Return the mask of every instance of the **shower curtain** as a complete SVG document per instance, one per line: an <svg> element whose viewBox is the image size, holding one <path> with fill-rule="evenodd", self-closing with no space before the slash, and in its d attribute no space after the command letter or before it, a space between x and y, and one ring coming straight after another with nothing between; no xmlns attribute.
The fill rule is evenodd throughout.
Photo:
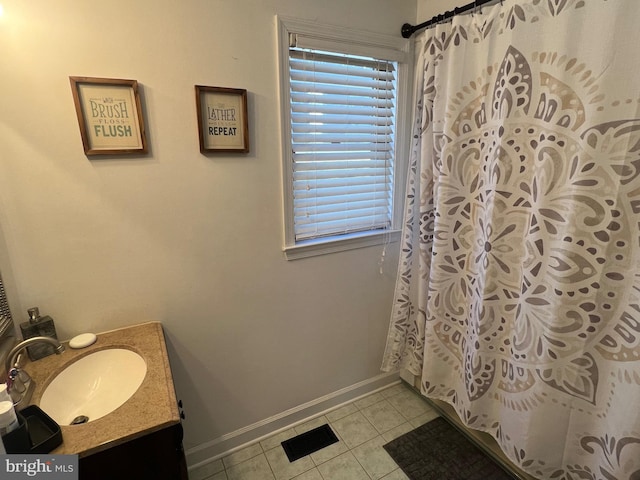
<svg viewBox="0 0 640 480"><path fill-rule="evenodd" d="M391 321L382 370L405 368L421 379L422 394L451 403L466 426L490 433L513 462L529 474L544 479L640 479L640 53L637 24L640 19L640 0L505 0L422 32L417 40L417 92L413 142L409 168L401 250Z"/></svg>

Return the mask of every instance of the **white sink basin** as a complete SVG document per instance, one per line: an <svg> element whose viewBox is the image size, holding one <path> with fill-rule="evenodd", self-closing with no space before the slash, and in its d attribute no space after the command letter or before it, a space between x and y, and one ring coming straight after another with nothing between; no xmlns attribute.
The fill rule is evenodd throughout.
<svg viewBox="0 0 640 480"><path fill-rule="evenodd" d="M131 350L119 348L112 348L95 352L81 358L61 371L45 389L38 406L60 425L70 425L76 419L87 416L89 422L105 416L123 404L138 390L146 374L147 366L143 358Z"/></svg>

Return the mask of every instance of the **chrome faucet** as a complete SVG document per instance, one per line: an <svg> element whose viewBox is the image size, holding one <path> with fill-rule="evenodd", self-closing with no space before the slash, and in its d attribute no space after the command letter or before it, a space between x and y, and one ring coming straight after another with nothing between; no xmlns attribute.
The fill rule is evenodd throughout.
<svg viewBox="0 0 640 480"><path fill-rule="evenodd" d="M35 387L35 383L31 378L26 371L21 369L19 357L23 350L32 345L38 343L48 343L54 347L54 353L61 354L66 348L57 340L51 337L40 336L27 339L14 346L6 357L5 368L8 380L7 383L9 393L16 409L19 410L28 405Z"/></svg>

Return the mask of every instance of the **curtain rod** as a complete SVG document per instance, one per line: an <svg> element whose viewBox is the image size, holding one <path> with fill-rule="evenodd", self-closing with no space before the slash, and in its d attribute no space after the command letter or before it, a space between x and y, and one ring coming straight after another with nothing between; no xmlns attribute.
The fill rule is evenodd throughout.
<svg viewBox="0 0 640 480"><path fill-rule="evenodd" d="M406 23L402 26L401 31L402 37L409 38L417 31L448 19L454 16L474 9L490 2L497 2L498 0L477 0L461 7L455 7L453 11L446 11L445 13L432 17L432 19L415 26ZM502 0L498 1L502 4Z"/></svg>

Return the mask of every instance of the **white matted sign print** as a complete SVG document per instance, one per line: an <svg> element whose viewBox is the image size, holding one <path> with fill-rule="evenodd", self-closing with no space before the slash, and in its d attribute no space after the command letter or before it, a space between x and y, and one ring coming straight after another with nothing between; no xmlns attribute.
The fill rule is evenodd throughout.
<svg viewBox="0 0 640 480"><path fill-rule="evenodd" d="M200 149L201 153L216 152L232 152L245 153L249 152L249 144L247 110L247 91L243 89L201 86L195 85L197 107Z"/></svg>

